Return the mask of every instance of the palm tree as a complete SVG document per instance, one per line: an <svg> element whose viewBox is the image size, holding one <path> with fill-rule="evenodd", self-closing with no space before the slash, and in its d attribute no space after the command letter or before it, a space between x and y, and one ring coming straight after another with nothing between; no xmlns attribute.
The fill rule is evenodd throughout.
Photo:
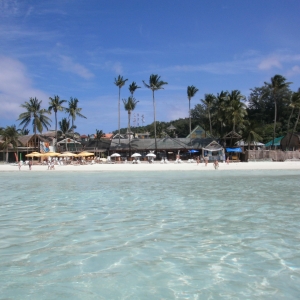
<svg viewBox="0 0 300 300"><path fill-rule="evenodd" d="M65 100L60 100L60 97L58 95L54 95L54 98L50 97L49 98L49 107L48 109L50 113L53 110L55 114L55 126L56 140L56 144L57 142L57 112L60 111L64 111L65 109L66 108L61 105L65 102L68 102Z"/></svg>
<svg viewBox="0 0 300 300"><path fill-rule="evenodd" d="M188 86L187 89L187 95L189 102L189 131L191 137L191 111L190 106L191 98L195 96L195 95L198 91L198 90L195 86L191 85L193 86Z"/></svg>
<svg viewBox="0 0 300 300"><path fill-rule="evenodd" d="M29 135L30 130L28 129L18 129L18 133L21 135Z"/></svg>
<svg viewBox="0 0 300 300"><path fill-rule="evenodd" d="M137 86L136 82L132 82L129 86L129 90L131 94L132 98L134 94L134 93L136 89L140 88L142 87Z"/></svg>
<svg viewBox="0 0 300 300"><path fill-rule="evenodd" d="M17 130L15 125L11 125L13 126L7 126L2 132L2 138L3 142L1 145L2 148L6 150L6 162L8 162L8 149L11 145L13 148L13 149L17 148L18 144L18 139L19 135L18 130Z"/></svg>
<svg viewBox="0 0 300 300"><path fill-rule="evenodd" d="M242 138L243 136L244 141L248 143L248 150L250 150L250 144L253 142L258 142L262 140L262 137L255 131L257 131L257 127L255 126L254 122L247 122L247 124L244 130L243 131Z"/></svg>
<svg viewBox="0 0 300 300"><path fill-rule="evenodd" d="M154 127L155 145L155 149L157 152L157 148L156 131L156 107L155 103L154 92L157 90L163 89L163 85L169 84L168 83L161 80L160 81L160 76L153 74L151 76L150 74L149 82L148 84L143 81L144 85L148 88L152 90L153 101L154 117Z"/></svg>
<svg viewBox="0 0 300 300"><path fill-rule="evenodd" d="M215 104L215 108L216 114L215 112L216 122L220 124L220 129L219 127L220 132L220 136L223 136L223 127L225 126L226 116L226 101L228 93L228 92L221 91L220 93L217 93L217 95L215 99L216 100Z"/></svg>
<svg viewBox="0 0 300 300"><path fill-rule="evenodd" d="M211 113L211 109L216 100L216 97L212 94L205 94L205 98L204 100L202 99L201 101L206 108L206 109L208 113L209 122L210 126L210 135L212 135L212 130Z"/></svg>
<svg viewBox="0 0 300 300"><path fill-rule="evenodd" d="M101 138L105 136L105 133L101 130L96 129L95 140L96 138L97 144L97 149L98 147L98 143L101 139Z"/></svg>
<svg viewBox="0 0 300 300"><path fill-rule="evenodd" d="M68 103L69 107L64 110L70 115L72 121L72 125L71 128L74 129L76 128L74 124L74 122L76 118L76 116L78 116L82 118L86 118L85 116L81 114L81 112L82 108L79 108L78 105L79 100L76 98L74 98L70 97L70 101ZM75 133L73 130L73 138L75 145L75 150L77 151L76 147L75 138Z"/></svg>
<svg viewBox="0 0 300 300"><path fill-rule="evenodd" d="M119 77L115 78L115 82L114 83L119 89L118 107L118 127L119 141L119 145L120 143L120 93L121 89L125 84L128 79L123 79L123 76L119 75L117 76Z"/></svg>
<svg viewBox="0 0 300 300"><path fill-rule="evenodd" d="M127 101L126 99L121 100L123 101L125 110L128 112L128 125L129 143L129 155L131 155L131 146L130 142L131 136L130 123L131 113L135 108L138 102L140 102L136 100L136 99L131 96L132 97L128 97Z"/></svg>
<svg viewBox="0 0 300 300"><path fill-rule="evenodd" d="M274 118L273 137L272 146L274 146L274 143L276 131L277 111L277 103L278 93L282 90L288 87L291 83L292 82L286 82L286 78L280 75L276 75L273 77L271 77L271 83L269 83L265 82L265 86L266 85L271 89L274 103L274 109L275 107L274 114Z"/></svg>
<svg viewBox="0 0 300 300"><path fill-rule="evenodd" d="M68 150L67 143L67 139L68 137L72 137L75 128L72 125L70 128L70 122L67 118L63 118L59 123L59 127L60 129L58 133L59 133L59 136L65 138L65 146L67 152Z"/></svg>
<svg viewBox="0 0 300 300"><path fill-rule="evenodd" d="M291 100L293 104L293 110L294 108L298 109L298 112L296 121L293 128L292 135L291 133L289 140L288 147L289 149L290 145L291 139L293 135L296 130L299 121L300 113L300 89L299 87L298 92L294 92L292 95L292 100Z"/></svg>
<svg viewBox="0 0 300 300"><path fill-rule="evenodd" d="M27 127L29 124L32 119L33 130L35 136L37 132L37 130L41 133L44 126L48 131L48 126L50 126L51 119L44 114L49 114L49 111L41 108L41 104L42 100L40 101L36 98L31 98L30 97L29 102L26 102L20 106L26 110L26 112L20 114L18 120L22 120L21 121L20 125L24 125L23 129Z"/></svg>

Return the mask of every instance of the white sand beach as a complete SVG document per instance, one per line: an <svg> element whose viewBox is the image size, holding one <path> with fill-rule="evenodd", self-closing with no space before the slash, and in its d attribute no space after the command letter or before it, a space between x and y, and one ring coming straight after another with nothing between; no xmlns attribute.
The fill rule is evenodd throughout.
<svg viewBox="0 0 300 300"><path fill-rule="evenodd" d="M212 171L237 170L300 170L300 161L270 162L230 162L229 164L220 162L218 170L214 169L213 163L209 163L206 167L204 163L197 164L184 162L179 164L170 161L168 164L162 164L158 161L151 164L144 162L138 164L126 163L104 164L82 165L56 165L54 170L48 170L47 165L33 165L30 171L28 165L23 165L20 171L17 164L0 164L0 172L8 172L15 171L20 172L54 172L67 171L71 172L94 171L202 171Z"/></svg>

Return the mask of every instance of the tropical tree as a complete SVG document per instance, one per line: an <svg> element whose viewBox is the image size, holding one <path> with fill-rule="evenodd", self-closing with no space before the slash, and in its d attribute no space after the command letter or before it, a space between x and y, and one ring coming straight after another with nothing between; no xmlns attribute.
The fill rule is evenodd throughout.
<svg viewBox="0 0 300 300"><path fill-rule="evenodd" d="M212 135L212 127L211 114L211 110L216 100L216 97L212 94L205 94L205 98L201 100L201 101L205 107L207 111L209 120L210 128L210 135Z"/></svg>
<svg viewBox="0 0 300 300"><path fill-rule="evenodd" d="M196 96L195 95L198 91L198 90L195 86L191 85L193 86L188 86L187 89L187 95L189 103L189 133L191 136L191 110L190 105L192 97Z"/></svg>
<svg viewBox="0 0 300 300"><path fill-rule="evenodd" d="M18 129L19 136L20 135L29 135L30 130L28 129Z"/></svg>
<svg viewBox="0 0 300 300"><path fill-rule="evenodd" d="M134 93L136 89L140 88L142 87L137 86L136 82L132 82L129 86L129 90L131 94L132 98L134 94Z"/></svg>
<svg viewBox="0 0 300 300"><path fill-rule="evenodd" d="M294 92L292 96L291 102L293 103L293 110L294 108L298 109L298 112L296 121L293 128L292 134L290 135L288 147L289 149L290 145L291 139L293 135L296 130L299 121L300 113L300 89L299 87L298 92Z"/></svg>
<svg viewBox="0 0 300 300"><path fill-rule="evenodd" d="M274 109L275 107L274 114L274 119L273 136L272 147L274 144L275 137L276 131L277 111L277 109L278 95L280 91L286 88L288 88L291 83L292 82L286 82L286 78L280 75L276 75L273 77L271 77L271 82L269 83L265 82L265 86L266 85L270 88L272 92L272 96L274 103Z"/></svg>
<svg viewBox="0 0 300 300"><path fill-rule="evenodd" d="M122 102L123 100L125 110L128 112L128 129L127 129L129 137L129 154L131 154L131 146L130 142L131 136L130 123L131 113L135 108L138 102L140 102L131 96L127 98L129 99L123 99Z"/></svg>
<svg viewBox="0 0 300 300"><path fill-rule="evenodd" d="M86 118L85 116L81 114L81 112L82 108L79 108L78 105L79 100L76 98L74 98L70 97L70 101L68 101L68 105L69 105L65 110L71 118L72 122L72 124L71 128L74 129L76 128L74 124L74 122L77 116L82 118ZM75 133L73 130L73 139L75 143ZM76 142L75 144L75 150L76 148Z"/></svg>
<svg viewBox="0 0 300 300"><path fill-rule="evenodd" d="M125 84L128 79L124 79L123 76L119 75L118 76L115 80L114 84L118 87L119 91L118 106L118 127L119 141L119 145L120 143L120 93L121 89Z"/></svg>
<svg viewBox="0 0 300 300"><path fill-rule="evenodd" d="M224 133L224 128L226 124L226 100L228 93L229 92L220 91L222 92L218 93L217 94L215 97L214 112L214 116L215 122L217 125L217 131L221 137Z"/></svg>
<svg viewBox="0 0 300 300"><path fill-rule="evenodd" d="M258 142L262 140L262 138L257 132L257 125L253 122L247 122L247 123L243 131L242 137L245 142L248 143L248 150L250 150L250 144L253 142Z"/></svg>
<svg viewBox="0 0 300 300"><path fill-rule="evenodd" d="M155 149L157 152L157 148L156 129L156 106L155 101L154 92L163 88L164 85L168 84L168 83L161 80L160 81L160 76L154 74L150 75L150 76L148 85L144 80L143 82L145 86L151 90L152 90L153 101L154 117L154 127L155 145Z"/></svg>
<svg viewBox="0 0 300 300"><path fill-rule="evenodd" d="M27 127L29 124L31 120L32 122L34 135L36 135L37 131L42 132L44 126L48 131L48 126L50 126L51 119L47 116L45 115L50 113L47 109L42 109L41 106L42 100L39 101L37 98L30 98L28 103L26 100L25 104L23 104L20 106L26 110L26 112L20 114L18 120L22 121L21 122L20 125L23 125L23 129Z"/></svg>
<svg viewBox="0 0 300 300"><path fill-rule="evenodd" d="M100 142L101 138L105 136L105 133L101 130L96 129L95 140L96 138L97 144L97 149L98 147L98 142Z"/></svg>
<svg viewBox="0 0 300 300"><path fill-rule="evenodd" d="M63 137L65 140L65 145L66 151L68 151L67 142L67 138L72 136L74 133L74 131L75 127L73 126L70 127L70 120L66 119L68 118L64 118L60 121L59 122L59 129L58 133L59 137Z"/></svg>
<svg viewBox="0 0 300 300"><path fill-rule="evenodd" d="M49 98L49 107L48 109L51 114L52 109L53 110L55 115L55 126L56 140L56 144L57 142L57 112L60 111L64 111L65 109L66 108L61 105L66 102L68 101L64 100L60 100L60 97L58 95L54 95L54 98L50 97Z"/></svg>
<svg viewBox="0 0 300 300"><path fill-rule="evenodd" d="M9 147L13 147L13 149L16 149L18 145L18 139L19 135L18 130L17 130L15 125L11 125L13 126L8 126L3 130L2 131L2 139L1 148L2 146L3 150L6 150L6 162L8 162L8 149Z"/></svg>

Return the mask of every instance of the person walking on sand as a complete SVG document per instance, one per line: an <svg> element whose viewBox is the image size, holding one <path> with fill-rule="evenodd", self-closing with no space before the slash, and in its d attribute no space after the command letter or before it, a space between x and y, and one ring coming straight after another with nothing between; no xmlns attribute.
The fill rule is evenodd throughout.
<svg viewBox="0 0 300 300"><path fill-rule="evenodd" d="M208 157L204 157L205 162L205 166L207 166L208 162Z"/></svg>
<svg viewBox="0 0 300 300"><path fill-rule="evenodd" d="M29 166L29 170L33 169L32 168L32 161L30 159L28 164Z"/></svg>
<svg viewBox="0 0 300 300"><path fill-rule="evenodd" d="M229 156L228 156L226 161L229 166Z"/></svg>
<svg viewBox="0 0 300 300"><path fill-rule="evenodd" d="M197 156L197 166L200 162L200 158L201 157Z"/></svg>
<svg viewBox="0 0 300 300"><path fill-rule="evenodd" d="M218 169L219 165L218 160L215 160L214 163L214 168L217 169Z"/></svg>
<svg viewBox="0 0 300 300"><path fill-rule="evenodd" d="M18 164L19 172L21 169L21 161L19 161Z"/></svg>

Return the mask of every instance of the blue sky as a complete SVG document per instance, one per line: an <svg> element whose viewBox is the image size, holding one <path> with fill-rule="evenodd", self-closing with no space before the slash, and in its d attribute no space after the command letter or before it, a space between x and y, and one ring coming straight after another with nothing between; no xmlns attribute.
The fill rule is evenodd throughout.
<svg viewBox="0 0 300 300"><path fill-rule="evenodd" d="M141 117L144 114L145 126L153 121L152 95L150 91L143 86L142 80L148 81L151 74L157 74L168 83L163 90L156 92L157 121L168 121L188 116L188 103L186 91L188 85L195 85L200 90L192 100L192 106L198 103L206 93L217 93L221 91L237 89L247 96L252 88L259 86L276 74L284 75L292 83L291 88L296 91L300 86L300 20L299 16L300 0L247 1L231 0L200 1L154 0L149 1L137 0L91 0L87 1L68 0L36 1L0 0L0 126L19 124L16 120L22 111L19 105L33 97L43 100L42 107L48 108L49 96L59 95L61 99L69 100L71 96L79 99L79 105L87 119L76 118L77 131L83 134L95 133L95 129L101 129L107 133L118 128L118 89L114 84L114 80L119 74L128 79L127 83L121 90L121 99L129 96L128 85L134 80L141 88L136 91L135 96L139 102L135 111L140 117L139 125L143 125ZM121 105L121 127L127 127L127 113ZM67 115L59 114L59 119ZM55 126L53 121L51 130Z"/></svg>

